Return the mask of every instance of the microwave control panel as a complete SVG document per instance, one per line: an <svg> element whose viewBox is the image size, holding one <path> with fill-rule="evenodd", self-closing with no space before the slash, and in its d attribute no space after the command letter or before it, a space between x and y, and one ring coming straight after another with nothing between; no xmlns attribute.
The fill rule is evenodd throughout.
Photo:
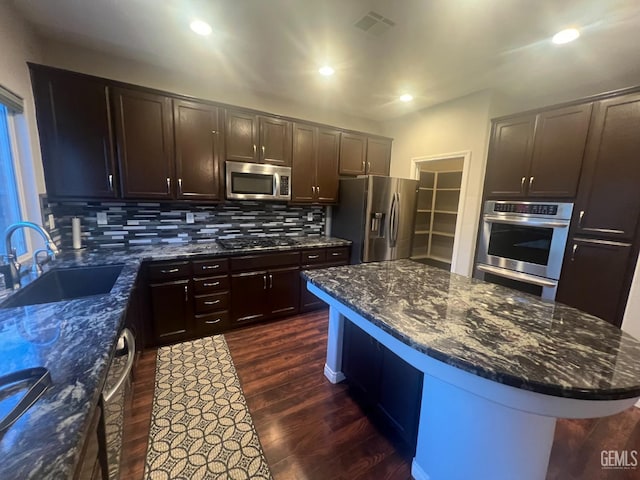
<svg viewBox="0 0 640 480"><path fill-rule="evenodd" d="M284 196L288 196L290 193L289 176L283 174L280 178L280 195Z"/></svg>
<svg viewBox="0 0 640 480"><path fill-rule="evenodd" d="M557 215L558 211L558 205L548 204L518 203L496 203L494 206L494 212L503 213L529 214L536 215Z"/></svg>

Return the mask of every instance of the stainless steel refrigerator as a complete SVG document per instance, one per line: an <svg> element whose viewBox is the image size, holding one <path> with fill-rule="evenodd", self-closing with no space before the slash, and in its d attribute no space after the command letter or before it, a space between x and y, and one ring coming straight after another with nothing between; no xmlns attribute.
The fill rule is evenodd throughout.
<svg viewBox="0 0 640 480"><path fill-rule="evenodd" d="M392 260L410 257L418 188L418 181L414 180L380 176L363 176L358 178L341 179L339 190L339 205L333 208L331 223L331 235L352 241L351 264L366 262Z"/></svg>

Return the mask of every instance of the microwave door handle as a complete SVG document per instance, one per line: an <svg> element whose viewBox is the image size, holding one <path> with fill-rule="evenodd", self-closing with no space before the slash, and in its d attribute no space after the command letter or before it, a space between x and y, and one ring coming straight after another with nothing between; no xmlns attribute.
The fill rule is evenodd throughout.
<svg viewBox="0 0 640 480"><path fill-rule="evenodd" d="M275 197L279 197L279 193L280 187L279 189L280 182L280 178L279 174L275 173L274 172L273 179L273 188L274 188L273 192Z"/></svg>
<svg viewBox="0 0 640 480"><path fill-rule="evenodd" d="M547 228L566 228L569 226L569 222L554 221L528 218L508 218L492 215L485 215L483 218L485 222L519 225L533 226Z"/></svg>

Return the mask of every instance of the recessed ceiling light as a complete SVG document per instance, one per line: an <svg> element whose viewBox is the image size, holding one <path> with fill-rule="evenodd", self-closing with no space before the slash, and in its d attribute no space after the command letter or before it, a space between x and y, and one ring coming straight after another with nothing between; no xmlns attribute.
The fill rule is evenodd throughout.
<svg viewBox="0 0 640 480"><path fill-rule="evenodd" d="M330 76L334 74L335 72L334 68L331 67L327 65L324 65L326 66L322 66L319 70L319 73L324 76Z"/></svg>
<svg viewBox="0 0 640 480"><path fill-rule="evenodd" d="M207 36L211 34L212 30L211 26L207 23L201 20L193 20L190 24L191 30L200 35Z"/></svg>
<svg viewBox="0 0 640 480"><path fill-rule="evenodd" d="M569 28L571 29L566 29L559 32L555 34L552 38L552 42L556 44L563 44L568 43L577 39L580 35L579 31L574 28Z"/></svg>
<svg viewBox="0 0 640 480"><path fill-rule="evenodd" d="M403 94L399 97L400 101L405 102L409 102L413 100L413 96L410 94L406 93L404 94Z"/></svg>

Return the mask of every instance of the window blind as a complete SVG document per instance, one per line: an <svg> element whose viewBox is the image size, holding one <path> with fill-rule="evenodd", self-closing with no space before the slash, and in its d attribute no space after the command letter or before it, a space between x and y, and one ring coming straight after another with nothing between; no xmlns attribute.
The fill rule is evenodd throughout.
<svg viewBox="0 0 640 480"><path fill-rule="evenodd" d="M14 93L8 89L0 85L0 103L6 106L8 110L12 111L14 113L23 113L24 108L23 105L24 103L22 98Z"/></svg>

